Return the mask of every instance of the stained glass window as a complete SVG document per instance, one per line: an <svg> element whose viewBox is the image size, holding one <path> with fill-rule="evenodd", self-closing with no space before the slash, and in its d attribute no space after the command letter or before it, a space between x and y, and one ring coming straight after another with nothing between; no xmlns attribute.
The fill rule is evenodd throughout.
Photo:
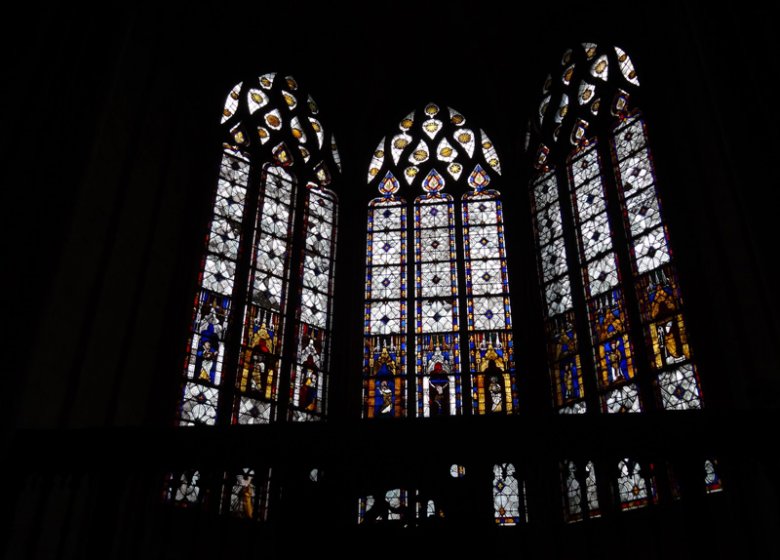
<svg viewBox="0 0 780 560"><path fill-rule="evenodd" d="M452 196L443 192L446 180L433 168L422 181L422 187L426 194L417 198L414 204L415 226L415 262L416 344L417 414L423 417L460 414L462 406L459 339L458 288L454 207ZM425 122L434 133L440 129L440 122L434 127L431 120ZM427 132L425 123L423 129Z"/></svg>
<svg viewBox="0 0 780 560"><path fill-rule="evenodd" d="M363 416L368 418L412 415L422 417L465 414L512 413L517 409L517 397L509 289L500 193L488 186L499 180L501 171L497 150L483 129L465 128L466 118L457 110L430 103L401 120L399 133L383 138L370 158L368 181L381 195L368 203L367 254L365 291ZM409 196L401 197L401 176L409 189Z"/></svg>
<svg viewBox="0 0 780 560"><path fill-rule="evenodd" d="M329 186L340 165L335 141L324 133L317 106L293 77L268 74L236 85L228 96L222 116L225 139L212 216L195 300L178 421L182 425L248 424L269 423L284 416L294 421L321 419L325 416L331 330L333 272L336 238L337 200ZM244 494L231 502L230 512L256 518L259 505L249 503L261 494L255 473L237 473L233 495Z"/></svg>
<svg viewBox="0 0 780 560"><path fill-rule="evenodd" d="M406 527L417 527L432 524L439 524L451 518L459 518L462 504L452 496L454 488L460 487L460 492L465 490L463 479L467 476L467 468L463 465L455 463L446 468L437 468L433 471L412 475L417 480L412 486L400 487L393 483L386 484L380 479L383 475L366 483L371 492L357 499L357 525L392 525ZM514 472L514 467L510 467L510 477ZM490 495L487 485L485 494ZM511 482L507 477L507 483Z"/></svg>
<svg viewBox="0 0 780 560"><path fill-rule="evenodd" d="M717 493L723 491L723 486L718 471L718 462L714 459L707 459L704 463L704 474L705 490L707 494Z"/></svg>
<svg viewBox="0 0 780 560"><path fill-rule="evenodd" d="M494 521L499 526L514 526L527 521L527 506L525 502L525 487L517 478L515 465L511 463L501 463L493 465L493 489Z"/></svg>
<svg viewBox="0 0 780 560"><path fill-rule="evenodd" d="M514 349L511 333L512 323L503 226L503 212L500 197L497 191L489 189L490 175L478 164L467 179L471 190L463 196L463 214L467 293L470 360L472 376L472 408L479 414L494 412L512 413L517 407L517 396L514 374Z"/></svg>
<svg viewBox="0 0 780 560"><path fill-rule="evenodd" d="M603 184L601 166L597 150L598 145L594 142L575 153L569 164L570 180L573 194L574 220L580 248L579 261L582 266L584 288L591 330L599 391L603 408L610 412L637 412L641 410L637 388L633 382L635 376L632 343L627 333L628 328L622 287L618 266L618 257L614 249L613 238L606 210L607 202Z"/></svg>
<svg viewBox="0 0 780 560"><path fill-rule="evenodd" d="M701 390L686 323L683 302L656 183L655 172L646 126L640 112L630 105L640 83L634 65L625 50L590 43L567 50L557 71L562 79L546 81L538 118L534 123L536 171L530 190L539 260L539 274L544 299L548 356L555 408L561 413L584 412L591 409L609 413L636 412L651 409L693 409L702 407Z"/></svg>
<svg viewBox="0 0 780 560"><path fill-rule="evenodd" d="M181 508L203 508L212 510L228 516L257 521L266 521L269 513L269 503L273 490L271 483L272 470L268 467L255 468L246 467L224 472L219 472L212 469L194 469L172 472L167 475L163 499L168 503Z"/></svg>
<svg viewBox="0 0 780 560"><path fill-rule="evenodd" d="M555 174L551 170L540 174L532 186L533 217L538 248L539 263L545 306L548 360L556 405L562 413L583 413L587 410L577 329L575 325L574 303L563 233L563 219Z"/></svg>
<svg viewBox="0 0 780 560"><path fill-rule="evenodd" d="M697 368L693 360L687 333L683 303L669 245L668 234L661 218L659 198L655 186L654 170L645 125L639 113L624 116L614 130L612 151L617 170L617 180L626 223L634 278L642 325L651 368L660 391L662 408L675 410L698 409L702 405Z"/></svg>
<svg viewBox="0 0 780 560"><path fill-rule="evenodd" d="M652 477L646 477L639 462L628 458L618 461L617 487L620 507L623 510L629 510L644 507L656 500L656 493L654 481Z"/></svg>
<svg viewBox="0 0 780 560"><path fill-rule="evenodd" d="M648 410L693 409L702 408L701 390L672 249L664 219L646 123L632 101L639 96L639 78L629 55L621 48L585 43L566 50L558 68L545 82L528 149L535 155L535 170L530 187L539 276L544 305L548 358L554 408L560 413L630 413ZM571 523L599 513L594 464L565 460L561 466L564 518ZM616 484L614 493L622 510L640 508L656 500L653 467L627 458L617 463L617 476L601 476L600 485ZM677 495L672 474L668 475L672 496Z"/></svg>
<svg viewBox="0 0 780 560"><path fill-rule="evenodd" d="M595 518L601 515L598 498L595 468L592 461L583 463L567 460L561 464L563 487L564 515L565 520L570 523L580 521L587 518Z"/></svg>
<svg viewBox="0 0 780 560"><path fill-rule="evenodd" d="M413 506L416 501L416 492L411 492L401 488L395 488L387 491L382 495L377 496L371 495L359 499L358 508L358 524L374 524L383 523L400 524L406 526L414 521L418 513Z"/></svg>
<svg viewBox="0 0 780 560"><path fill-rule="evenodd" d="M236 472L228 473L223 487L224 495L222 502L221 513L240 518L258 521L266 521L268 514L268 501L270 494L271 473L269 469L262 471L257 471L251 468L242 468Z"/></svg>
<svg viewBox="0 0 780 560"><path fill-rule="evenodd" d="M194 469L180 472L170 473L167 478L164 496L164 500L177 506L187 508L199 506L204 499L204 494L200 470Z"/></svg>
<svg viewBox="0 0 780 560"><path fill-rule="evenodd" d="M365 398L364 415L368 417L391 416L399 417L406 414L406 311L407 283L406 260L407 256L406 205L404 200L396 196L399 189L398 181L389 170L379 185L381 197L371 202L369 209L367 240L366 302L365 309L364 394Z"/></svg>

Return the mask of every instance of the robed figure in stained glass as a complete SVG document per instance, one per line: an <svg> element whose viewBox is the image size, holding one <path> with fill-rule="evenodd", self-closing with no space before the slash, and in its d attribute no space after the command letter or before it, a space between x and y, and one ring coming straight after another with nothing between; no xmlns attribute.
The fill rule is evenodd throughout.
<svg viewBox="0 0 780 560"><path fill-rule="evenodd" d="M199 372L198 379L215 383L215 372L218 349L212 346L212 340L203 338L201 342L201 346L198 351L197 355L198 359L196 366Z"/></svg>
<svg viewBox="0 0 780 560"><path fill-rule="evenodd" d="M678 323L674 318L657 325L657 334L659 346L661 348L664 360L666 364L672 364L686 359L683 349L683 344Z"/></svg>
<svg viewBox="0 0 780 560"><path fill-rule="evenodd" d="M605 294L600 302L596 313L597 323L597 330L600 340L604 340L609 337L622 332L624 328L623 323L620 306L617 302L621 300L616 290L616 295L611 294Z"/></svg>
<svg viewBox="0 0 780 560"><path fill-rule="evenodd" d="M207 309L203 310L205 315L200 322L199 329L201 337L215 341L221 337L223 330L223 322L224 318L223 314L223 310L216 305L212 305Z"/></svg>
<svg viewBox="0 0 780 560"><path fill-rule="evenodd" d="M253 481L253 471L249 470L241 474L237 475L232 489L231 506L231 511L235 516L245 518L252 519L254 515L254 503L255 489Z"/></svg>
<svg viewBox="0 0 780 560"><path fill-rule="evenodd" d="M478 368L483 377L486 392L485 396L486 410L490 412L505 412L504 399L504 374L506 366L504 358L504 352L499 340L494 347L493 341L486 343L483 341L479 348L478 361Z"/></svg>
<svg viewBox="0 0 780 560"><path fill-rule="evenodd" d="M392 379L381 379L377 388L376 407L379 415L392 415L394 401L393 397L394 389L394 384Z"/></svg>
<svg viewBox="0 0 780 560"><path fill-rule="evenodd" d="M560 379L562 396L564 400L575 399L581 397L579 383L579 378L577 370L577 366L575 358L572 358L560 363Z"/></svg>
<svg viewBox="0 0 780 560"><path fill-rule="evenodd" d="M558 331L553 335L555 344L555 352L552 358L557 361L570 354L576 351L576 334L573 325L568 321L562 325Z"/></svg>
<svg viewBox="0 0 780 560"><path fill-rule="evenodd" d="M601 355L603 380L606 385L620 381L623 381L629 378L627 360L625 354L624 344L621 338L606 343L598 348Z"/></svg>
<svg viewBox="0 0 780 560"><path fill-rule="evenodd" d="M375 391L375 410L378 415L393 416L395 386L394 379L397 373L397 367L398 351L393 342L389 347L386 340L381 346L377 338L376 344L372 350L370 365L372 373L376 376Z"/></svg>
<svg viewBox="0 0 780 560"><path fill-rule="evenodd" d="M223 322L222 309L214 304L203 303L203 317L200 321L198 327L200 338L200 344L197 352L196 369L198 379L215 383L217 359L219 352L219 343L223 330Z"/></svg>
<svg viewBox="0 0 780 560"><path fill-rule="evenodd" d="M303 378L301 382L299 393L299 405L303 410L310 411L315 411L317 403L317 392L319 367L320 357L314 345L314 340L310 339L307 346L302 353L303 361Z"/></svg>
<svg viewBox="0 0 780 560"><path fill-rule="evenodd" d="M671 317L656 324L656 334L658 346L665 364L673 364L686 359L683 338L678 318ZM648 287L648 300L650 307L650 318L655 319L663 319L676 311L679 307L675 295L675 288L661 271L658 275L658 281Z"/></svg>
<svg viewBox="0 0 780 560"><path fill-rule="evenodd" d="M273 327L269 328L265 322L261 322L255 325L250 335L250 341L245 358L245 366L242 379L241 390L244 391L248 388L250 373L255 390L263 392L264 384L266 379L272 379L274 366L273 360L274 342L274 332Z"/></svg>
<svg viewBox="0 0 780 560"><path fill-rule="evenodd" d="M490 412L499 412L503 411L503 384L499 375L490 375L488 378L488 394L490 398Z"/></svg>

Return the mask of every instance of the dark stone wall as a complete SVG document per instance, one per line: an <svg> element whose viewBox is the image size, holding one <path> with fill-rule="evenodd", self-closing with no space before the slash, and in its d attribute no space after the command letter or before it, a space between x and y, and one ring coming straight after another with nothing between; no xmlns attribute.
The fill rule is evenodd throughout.
<svg viewBox="0 0 780 560"><path fill-rule="evenodd" d="M7 60L2 139L6 252L6 418L2 430L12 472L4 486L3 527L8 558L178 558L235 554L289 546L281 534L292 527L314 535L327 530L367 541L424 537L428 544L463 539L457 528L383 534L354 531L352 503L371 479L414 485L457 459L486 474L497 453L527 467L533 526L498 534L481 520L468 523L472 535L499 551L504 546L528 552L543 544L562 557L580 545L609 557L636 545L639 557L684 557L701 547L717 557L733 553L753 558L779 551L768 535L778 527L776 474L769 459L780 378L776 355L780 301L775 288L778 120L774 105L777 41L767 13L758 9L712 10L688 2L632 6L592 2L577 8L543 5L522 8L523 18L498 6L395 5L378 16L371 5L352 9L295 2L277 6L125 7L114 13L63 6L25 7L2 40ZM642 99L707 403L706 412L663 417L559 419L550 415L526 186L530 168L522 143L544 79L566 46L582 40L618 44L631 55L642 81ZM274 69L292 74L312 91L339 143L345 173L336 187L341 200L334 371L328 427L271 426L245 430L182 433L171 429L190 308L219 160L218 116L227 91L237 81ZM504 172L502 179L518 356L527 373L527 413L503 422L445 422L422 427L413 422L371 428L358 424L362 307L358 297L363 287L365 202L374 195L364 184L372 148L407 112L431 98L443 100L482 125L496 144ZM567 527L560 521L556 463L564 455L598 456L606 461L625 452L688 465L714 454L722 459L727 492L708 501L693 485L683 501ZM285 505L268 528L248 526L208 513L172 510L160 504L160 481L165 470L194 463L218 467L243 461L273 462L306 506L296 511ZM328 465L332 476L319 497L298 485L302 465ZM465 503L481 503L478 494L466 492Z"/></svg>

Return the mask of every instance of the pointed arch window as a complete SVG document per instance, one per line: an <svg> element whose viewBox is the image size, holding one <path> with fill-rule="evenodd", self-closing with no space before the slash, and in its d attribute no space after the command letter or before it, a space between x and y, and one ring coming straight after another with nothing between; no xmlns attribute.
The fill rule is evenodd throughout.
<svg viewBox="0 0 780 560"><path fill-rule="evenodd" d="M283 418L294 421L318 420L326 416L337 209L339 204L330 184L340 171L340 160L334 138L324 131L318 106L293 77L271 73L237 84L228 94L221 120L224 136L222 160L196 295L184 367L183 392L178 415L180 425L212 425L268 423Z"/></svg>
<svg viewBox="0 0 780 560"><path fill-rule="evenodd" d="M600 512L594 464L590 461L580 463L570 460L562 462L561 468L563 483L563 511L565 520L570 523L580 521L587 518L600 517Z"/></svg>
<svg viewBox="0 0 780 560"><path fill-rule="evenodd" d="M554 409L561 413L636 413L648 410L701 409L703 402L697 368L687 334L684 309L667 228L664 222L646 125L634 101L641 100L640 82L629 55L620 48L585 43L565 51L557 70L546 78L540 104L531 126L535 152L535 171L530 187L540 277L545 303L545 322ZM615 496L620 510L640 508L656 502L656 464L627 457L619 461L597 462L604 497ZM563 517L570 523L600 515L593 461L561 462L564 498Z"/></svg>
<svg viewBox="0 0 780 560"><path fill-rule="evenodd" d="M365 296L363 412L364 418L501 413L512 413L517 407L517 399L510 305L500 193L488 186L500 178L501 168L495 148L484 130L468 127L464 115L453 109L430 103L401 120L398 131L380 140L369 165L368 184L377 188L380 196L368 202L366 291Z"/></svg>
<svg viewBox="0 0 780 560"><path fill-rule="evenodd" d="M640 83L632 61L624 50L585 42L564 52L559 69L547 78L532 128L536 149L536 172L530 188L545 308L549 363L555 408L561 413L608 412L638 412L650 409L698 409L703 403L696 364L688 339L683 304L667 229L663 217L645 122L633 99L641 99Z"/></svg>

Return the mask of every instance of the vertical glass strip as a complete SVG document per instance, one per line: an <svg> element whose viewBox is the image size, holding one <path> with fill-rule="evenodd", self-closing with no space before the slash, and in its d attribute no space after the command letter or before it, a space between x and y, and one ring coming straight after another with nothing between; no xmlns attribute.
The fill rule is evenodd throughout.
<svg viewBox="0 0 780 560"><path fill-rule="evenodd" d="M648 505L651 500L655 501L655 490L653 478L646 478L643 473L639 462L629 458L626 458L618 462L618 473L617 484L620 504L620 508L625 511L644 507Z"/></svg>
<svg viewBox="0 0 780 560"><path fill-rule="evenodd" d="M636 384L632 342L628 335L628 323L617 258L613 245L611 229L607 214L607 205L601 172L601 165L597 150L597 144L593 142L574 155L569 164L569 174L574 204L575 221L591 332L595 345L593 350L602 407L606 412L638 412L642 409Z"/></svg>
<svg viewBox="0 0 780 560"><path fill-rule="evenodd" d="M290 280L289 273L292 238L291 234L294 217L295 183L291 175L284 168L277 166L268 166L264 169L258 203L258 223L255 229L248 286L248 301L244 311L242 343L239 361L239 371L236 378L237 392L234 415L234 423L243 424L267 423L277 418L276 404L278 400L279 379L285 318Z"/></svg>
<svg viewBox="0 0 780 560"><path fill-rule="evenodd" d="M234 517L262 522L267 520L269 501L271 490L271 478L272 472L270 468L241 468L236 471L225 474L225 480L223 484L223 498L220 513Z"/></svg>
<svg viewBox="0 0 780 560"><path fill-rule="evenodd" d="M416 373L417 415L423 417L460 414L462 410L458 313L458 289L454 215L452 197L438 192L431 192L415 201L415 228L416 360Z"/></svg>
<svg viewBox="0 0 780 560"><path fill-rule="evenodd" d="M301 271L302 279L301 295L296 336L296 362L291 369L291 383L290 416L293 421L312 421L324 418L327 411L326 395L329 375L334 267L335 263L337 205L336 195L325 189L321 189L310 184L306 200L303 231L304 243Z"/></svg>
<svg viewBox="0 0 780 560"><path fill-rule="evenodd" d="M577 464L573 461L566 461L561 465L563 478L563 486L564 518L566 522L571 523L577 522L583 520L582 491L577 470Z"/></svg>
<svg viewBox="0 0 780 560"><path fill-rule="evenodd" d="M656 188L654 165L647 138L646 128L638 113L622 121L615 129L612 150L631 252L637 294L647 349L655 375L663 408L676 410L699 409L702 405L697 369L693 360L687 333L682 301L676 272L672 263L667 232L662 219L660 202Z"/></svg>
<svg viewBox="0 0 780 560"><path fill-rule="evenodd" d="M537 249L539 272L545 299L546 333L548 361L554 398L554 406L561 413L585 413L587 409L582 374L579 337L576 328L570 278L563 235L564 229L555 171L551 170L538 175L531 185L534 230Z"/></svg>
<svg viewBox="0 0 780 560"><path fill-rule="evenodd" d="M364 355L363 382L363 418L388 417L401 417L406 415L406 389L407 317L406 313L407 281L406 257L407 251L406 202L392 195L390 191L397 190L397 182L391 173L382 182L388 185L387 196L375 199L369 204L367 232L367 255L365 289Z"/></svg>
<svg viewBox="0 0 780 560"><path fill-rule="evenodd" d="M192 323L185 364L185 380L179 418L180 425L215 425L217 418L217 406L225 353L224 341L227 335L227 319L231 310L238 248L241 238L241 225L244 218L249 171L249 162L238 152L226 150L222 158L214 206L214 212L207 239L207 250L202 263L200 278L200 288L195 298Z"/></svg>
<svg viewBox="0 0 780 560"><path fill-rule="evenodd" d="M561 471L563 483L563 511L565 521L569 523L577 522L587 518L593 518L600 517L601 513L599 507L594 466L591 461L583 464L571 460L567 460L561 463Z"/></svg>
<svg viewBox="0 0 780 560"><path fill-rule="evenodd" d="M475 414L500 413L511 413L517 409L517 398L510 300L503 225L503 214L500 195L497 191L486 188L490 181L489 174L478 164L468 179L473 191L463 195L462 211L469 341L469 360L472 388L472 408Z"/></svg>
<svg viewBox="0 0 780 560"><path fill-rule="evenodd" d="M521 519L520 504L520 487L519 482L515 475L515 466L511 463L502 463L493 465L493 489L494 517L495 523L499 526L514 526L519 524Z"/></svg>

